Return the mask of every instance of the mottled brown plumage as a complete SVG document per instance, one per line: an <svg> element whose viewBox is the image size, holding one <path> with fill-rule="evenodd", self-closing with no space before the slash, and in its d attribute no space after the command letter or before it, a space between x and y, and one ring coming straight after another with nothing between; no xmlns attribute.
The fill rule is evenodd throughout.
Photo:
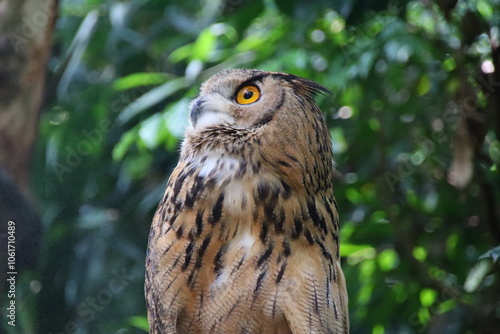
<svg viewBox="0 0 500 334"><path fill-rule="evenodd" d="M328 90L318 84L289 74L251 70L227 70L215 75L203 84L199 95L191 105L191 124L186 132L179 163L170 177L165 195L159 205L151 227L146 265L146 299L151 333L349 333L346 288L339 257L339 223L333 191L333 171L330 135L322 114L313 101L315 93Z"/></svg>

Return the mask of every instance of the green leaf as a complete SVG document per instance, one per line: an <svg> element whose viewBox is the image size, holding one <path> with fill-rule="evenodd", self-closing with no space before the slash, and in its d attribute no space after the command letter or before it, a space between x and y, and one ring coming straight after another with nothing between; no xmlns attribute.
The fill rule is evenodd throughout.
<svg viewBox="0 0 500 334"><path fill-rule="evenodd" d="M153 161L152 155L148 154L142 154L135 156L130 156L124 159L124 167L127 174L133 179L137 180L145 177L149 173L150 167Z"/></svg>
<svg viewBox="0 0 500 334"><path fill-rule="evenodd" d="M359 204L362 200L362 196L358 191L358 190L352 187L346 190L345 194L347 198L351 203L355 204Z"/></svg>
<svg viewBox="0 0 500 334"><path fill-rule="evenodd" d="M381 210L380 210L373 212L373 214L371 216L371 220L376 223L383 224L388 223L387 217L386 216L386 212Z"/></svg>
<svg viewBox="0 0 500 334"><path fill-rule="evenodd" d="M371 268L372 272L374 269L374 262L370 260L375 259L376 253L375 247L367 246L362 246L362 248L356 250L356 247L347 246L344 252L346 253L351 252L347 257L349 264L353 265L361 262L363 269ZM363 273L360 274L363 275Z"/></svg>
<svg viewBox="0 0 500 334"><path fill-rule="evenodd" d="M193 44L188 44L178 48L171 53L168 58L168 60L174 64L175 64L185 59L186 59L192 54Z"/></svg>
<svg viewBox="0 0 500 334"><path fill-rule="evenodd" d="M372 334L384 334L385 332L384 326L383 326L379 324L378 324L373 327Z"/></svg>
<svg viewBox="0 0 500 334"><path fill-rule="evenodd" d="M207 61L211 52L214 50L216 42L217 37L213 33L210 27L202 31L195 42L192 48L191 59L198 59L202 61Z"/></svg>
<svg viewBox="0 0 500 334"><path fill-rule="evenodd" d="M136 141L138 137L138 130L135 128L130 130L123 134L120 140L115 146L113 149L112 153L112 157L114 161L121 161L127 152L130 148Z"/></svg>
<svg viewBox="0 0 500 334"><path fill-rule="evenodd" d="M418 316L421 323L422 324L426 324L430 321L431 317L431 315L428 308L422 307L418 309Z"/></svg>
<svg viewBox="0 0 500 334"><path fill-rule="evenodd" d="M340 244L340 255L344 257L352 255L358 253L359 256L361 253L370 254L375 254L375 249L369 245L358 245L344 242Z"/></svg>
<svg viewBox="0 0 500 334"><path fill-rule="evenodd" d="M162 138L163 132L167 130L162 129L163 125L162 119L160 114L155 114L146 120L140 123L139 136L142 141L147 148L151 150L155 148L160 144Z"/></svg>
<svg viewBox="0 0 500 334"><path fill-rule="evenodd" d="M430 91L431 87L431 81L428 75L424 74L421 78L418 84L417 89L417 93L422 96L427 94Z"/></svg>
<svg viewBox="0 0 500 334"><path fill-rule="evenodd" d="M439 314L443 314L448 312L455 308L457 305L457 301L453 299L449 299L451 300L448 300L439 304L437 308Z"/></svg>
<svg viewBox="0 0 500 334"><path fill-rule="evenodd" d="M149 327L148 320L146 316L135 316L129 318L129 324L135 327L145 331L145 332L149 333Z"/></svg>
<svg viewBox="0 0 500 334"><path fill-rule="evenodd" d="M373 132L378 133L380 131L381 127L379 120L376 120L378 119L372 117L368 120L368 124L370 128Z"/></svg>
<svg viewBox="0 0 500 334"><path fill-rule="evenodd" d="M120 124L124 124L138 114L146 109L151 107L155 105L188 85L184 77L179 78L173 79L157 87L152 89L138 98L126 107L117 118L117 122Z"/></svg>
<svg viewBox="0 0 500 334"><path fill-rule="evenodd" d="M437 292L435 290L427 288L425 288L420 291L420 302L423 307L430 307L434 302L437 296Z"/></svg>
<svg viewBox="0 0 500 334"><path fill-rule="evenodd" d="M476 291L479 286L483 281L487 274L489 273L493 266L493 262L489 259L482 259L471 269L468 275L464 284L464 290L470 293Z"/></svg>
<svg viewBox="0 0 500 334"><path fill-rule="evenodd" d="M427 256L427 251L425 248L421 247L415 247L413 250L413 255L417 260L421 262L425 261L425 260Z"/></svg>
<svg viewBox="0 0 500 334"><path fill-rule="evenodd" d="M458 233L454 233L449 236L446 241L446 251L448 256L452 258L455 253L456 249L460 239L460 237Z"/></svg>
<svg viewBox="0 0 500 334"><path fill-rule="evenodd" d="M369 283L365 284L364 284L359 291L358 294L357 302L362 305L367 304L371 297L372 293L374 289L373 284Z"/></svg>
<svg viewBox="0 0 500 334"><path fill-rule="evenodd" d="M378 254L377 259L381 270L385 272L395 268L397 264L398 258L398 254L392 249L385 249Z"/></svg>
<svg viewBox="0 0 500 334"><path fill-rule="evenodd" d="M189 111L188 111L190 100L185 97L177 102L169 105L166 109L166 111L163 118L166 124L167 129L171 134L177 138L182 138L186 127L188 123L188 119Z"/></svg>
<svg viewBox="0 0 500 334"><path fill-rule="evenodd" d="M137 87L151 85L156 85L164 83L168 77L165 73L156 73L142 72L140 73L134 73L122 78L115 80L113 86L116 90L121 91L126 90Z"/></svg>
<svg viewBox="0 0 500 334"><path fill-rule="evenodd" d="M456 67L456 62L454 58L448 55L444 61L442 63L442 69L447 72L449 72L455 69Z"/></svg>
<svg viewBox="0 0 500 334"><path fill-rule="evenodd" d="M339 127L334 127L330 132L332 140L332 145L334 154L339 154L344 153L348 146L344 135L343 129Z"/></svg>
<svg viewBox="0 0 500 334"><path fill-rule="evenodd" d="M477 5L478 12L486 19L488 20L492 18L493 14L493 9L490 2L485 0L478 0Z"/></svg>
<svg viewBox="0 0 500 334"><path fill-rule="evenodd" d="M491 158L496 164L500 164L500 143L497 139L490 144L488 151Z"/></svg>

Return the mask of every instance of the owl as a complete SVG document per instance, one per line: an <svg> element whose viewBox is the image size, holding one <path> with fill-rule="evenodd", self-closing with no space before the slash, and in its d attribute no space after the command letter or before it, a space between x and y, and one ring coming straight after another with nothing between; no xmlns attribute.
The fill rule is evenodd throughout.
<svg viewBox="0 0 500 334"><path fill-rule="evenodd" d="M165 194L158 207L152 223L147 249L145 291L150 333L264 333L299 334L322 333L349 333L346 285L339 258L339 220L333 192L333 162L331 141L325 119L313 99L317 93L328 92L323 86L291 74L242 69L221 71L205 82L190 107L190 121L182 145L179 163L170 176Z"/></svg>

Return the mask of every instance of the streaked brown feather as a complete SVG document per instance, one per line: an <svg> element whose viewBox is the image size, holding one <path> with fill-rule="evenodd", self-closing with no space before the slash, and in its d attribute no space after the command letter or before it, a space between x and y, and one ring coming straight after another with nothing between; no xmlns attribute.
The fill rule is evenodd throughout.
<svg viewBox="0 0 500 334"><path fill-rule="evenodd" d="M338 242L339 223L333 193L333 169L329 134L321 112L313 102L313 94L326 89L305 79L286 74L248 70L232 70L216 75L204 84L198 99L208 99L203 105L209 105L221 95L230 100L232 92L244 83L257 83L263 92L261 104L239 109L229 102L224 112L231 113L235 124L226 122L188 130L182 149L180 162L170 177L165 195L158 208L152 223L147 255L145 292L151 333L349 333L345 282L339 261Z"/></svg>

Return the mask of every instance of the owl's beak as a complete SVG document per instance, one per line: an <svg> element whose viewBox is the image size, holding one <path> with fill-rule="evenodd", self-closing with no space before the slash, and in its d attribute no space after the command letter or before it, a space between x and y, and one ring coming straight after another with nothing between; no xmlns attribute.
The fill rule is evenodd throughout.
<svg viewBox="0 0 500 334"><path fill-rule="evenodd" d="M194 129L200 129L208 127L227 123L231 123L234 121L231 116L224 112L224 109L217 106L218 100L210 96L207 97L199 98L193 101L191 105L190 112L190 116L192 125Z"/></svg>
<svg viewBox="0 0 500 334"><path fill-rule="evenodd" d="M198 120L203 112L203 102L201 99L197 99L192 105L191 107L190 116L193 127L196 127L196 124Z"/></svg>

